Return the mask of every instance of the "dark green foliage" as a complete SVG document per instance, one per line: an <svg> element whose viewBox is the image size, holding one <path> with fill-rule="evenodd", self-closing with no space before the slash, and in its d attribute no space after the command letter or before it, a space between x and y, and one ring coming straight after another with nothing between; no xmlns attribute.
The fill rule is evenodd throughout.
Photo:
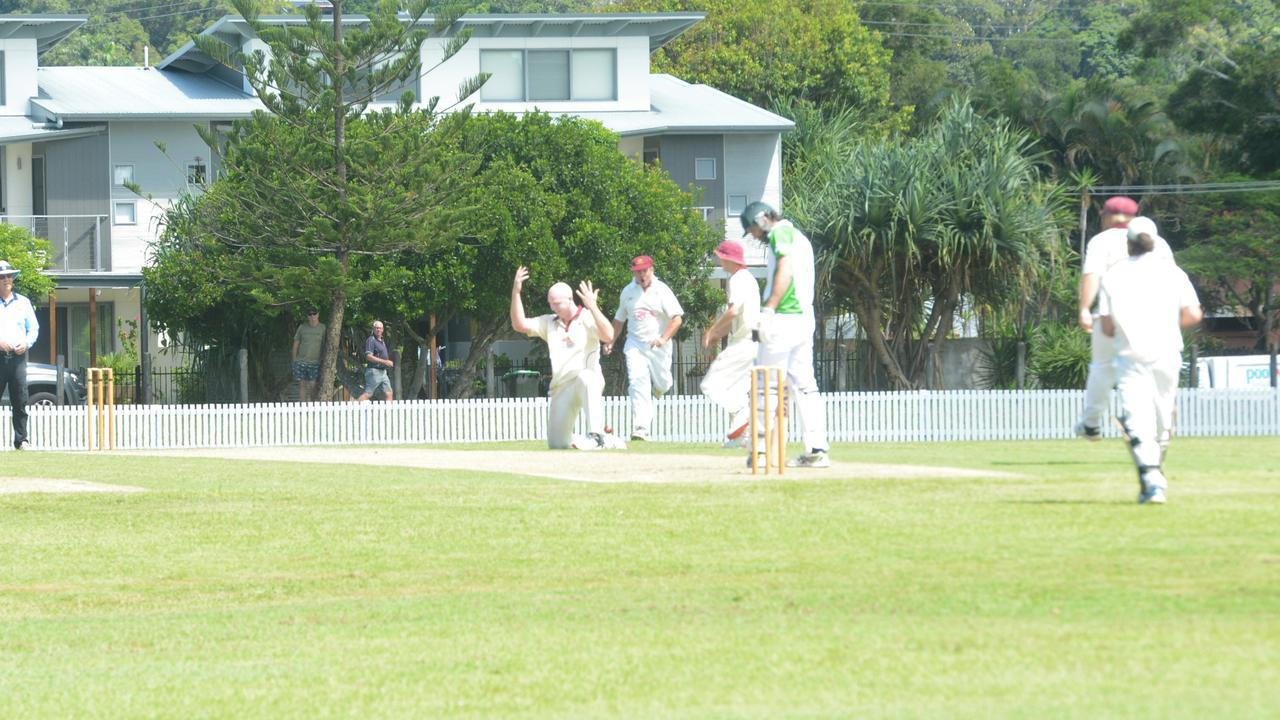
<svg viewBox="0 0 1280 720"><path fill-rule="evenodd" d="M1042 324L1032 329L1028 352L1028 374L1033 379L1036 386L1047 389L1079 389L1085 386L1091 354L1089 335L1073 324Z"/></svg>

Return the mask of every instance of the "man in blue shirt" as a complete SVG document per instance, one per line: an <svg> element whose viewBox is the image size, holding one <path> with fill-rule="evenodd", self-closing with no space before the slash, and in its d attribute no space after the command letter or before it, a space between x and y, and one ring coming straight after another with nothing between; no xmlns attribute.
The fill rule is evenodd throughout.
<svg viewBox="0 0 1280 720"><path fill-rule="evenodd" d="M8 386L13 420L13 441L15 449L22 450L28 446L27 380L27 352L37 339L39 328L33 307L27 298L13 291L14 278L20 273L6 261L0 260L0 395Z"/></svg>

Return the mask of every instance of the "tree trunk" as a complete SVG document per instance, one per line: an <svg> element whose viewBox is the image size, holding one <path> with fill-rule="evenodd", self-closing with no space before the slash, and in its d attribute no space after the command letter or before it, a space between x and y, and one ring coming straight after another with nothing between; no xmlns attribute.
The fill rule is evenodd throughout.
<svg viewBox="0 0 1280 720"><path fill-rule="evenodd" d="M450 389L450 396L456 398L467 398L475 396L475 385L480 376L480 364L487 359L489 349L494 342L505 334L503 329L509 322L508 318L505 317L491 321L477 332L473 337L468 356L464 362L456 386Z"/></svg>
<svg viewBox="0 0 1280 720"><path fill-rule="evenodd" d="M320 400L333 400L337 361L341 346L341 334L345 312L346 301L345 284L339 284L332 293L329 320L326 330L322 353L321 371L316 386ZM340 253L338 259L342 274L345 277L349 260L345 253Z"/></svg>

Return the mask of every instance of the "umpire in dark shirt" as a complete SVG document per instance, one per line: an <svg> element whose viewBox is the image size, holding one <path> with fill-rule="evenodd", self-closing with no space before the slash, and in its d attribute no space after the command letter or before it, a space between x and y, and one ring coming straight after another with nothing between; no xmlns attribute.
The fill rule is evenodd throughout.
<svg viewBox="0 0 1280 720"><path fill-rule="evenodd" d="M384 389L386 401L393 401L393 391L386 371L394 366L394 362L390 359L387 346L383 338L384 332L384 324L380 321L375 321L373 325L372 334L366 341L364 357L366 361L364 392L356 400L360 402L366 401L380 389Z"/></svg>

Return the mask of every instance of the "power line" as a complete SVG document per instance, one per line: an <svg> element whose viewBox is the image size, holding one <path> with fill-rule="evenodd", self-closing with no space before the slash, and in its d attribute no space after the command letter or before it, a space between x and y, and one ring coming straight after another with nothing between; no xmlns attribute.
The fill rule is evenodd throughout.
<svg viewBox="0 0 1280 720"><path fill-rule="evenodd" d="M1243 181L1245 182L1225 183L1155 184L1145 185L1101 185L1091 186L1087 190L1070 193L1077 195L1084 193L1103 195L1144 195L1212 194L1240 192L1259 192L1280 190L1280 181Z"/></svg>

